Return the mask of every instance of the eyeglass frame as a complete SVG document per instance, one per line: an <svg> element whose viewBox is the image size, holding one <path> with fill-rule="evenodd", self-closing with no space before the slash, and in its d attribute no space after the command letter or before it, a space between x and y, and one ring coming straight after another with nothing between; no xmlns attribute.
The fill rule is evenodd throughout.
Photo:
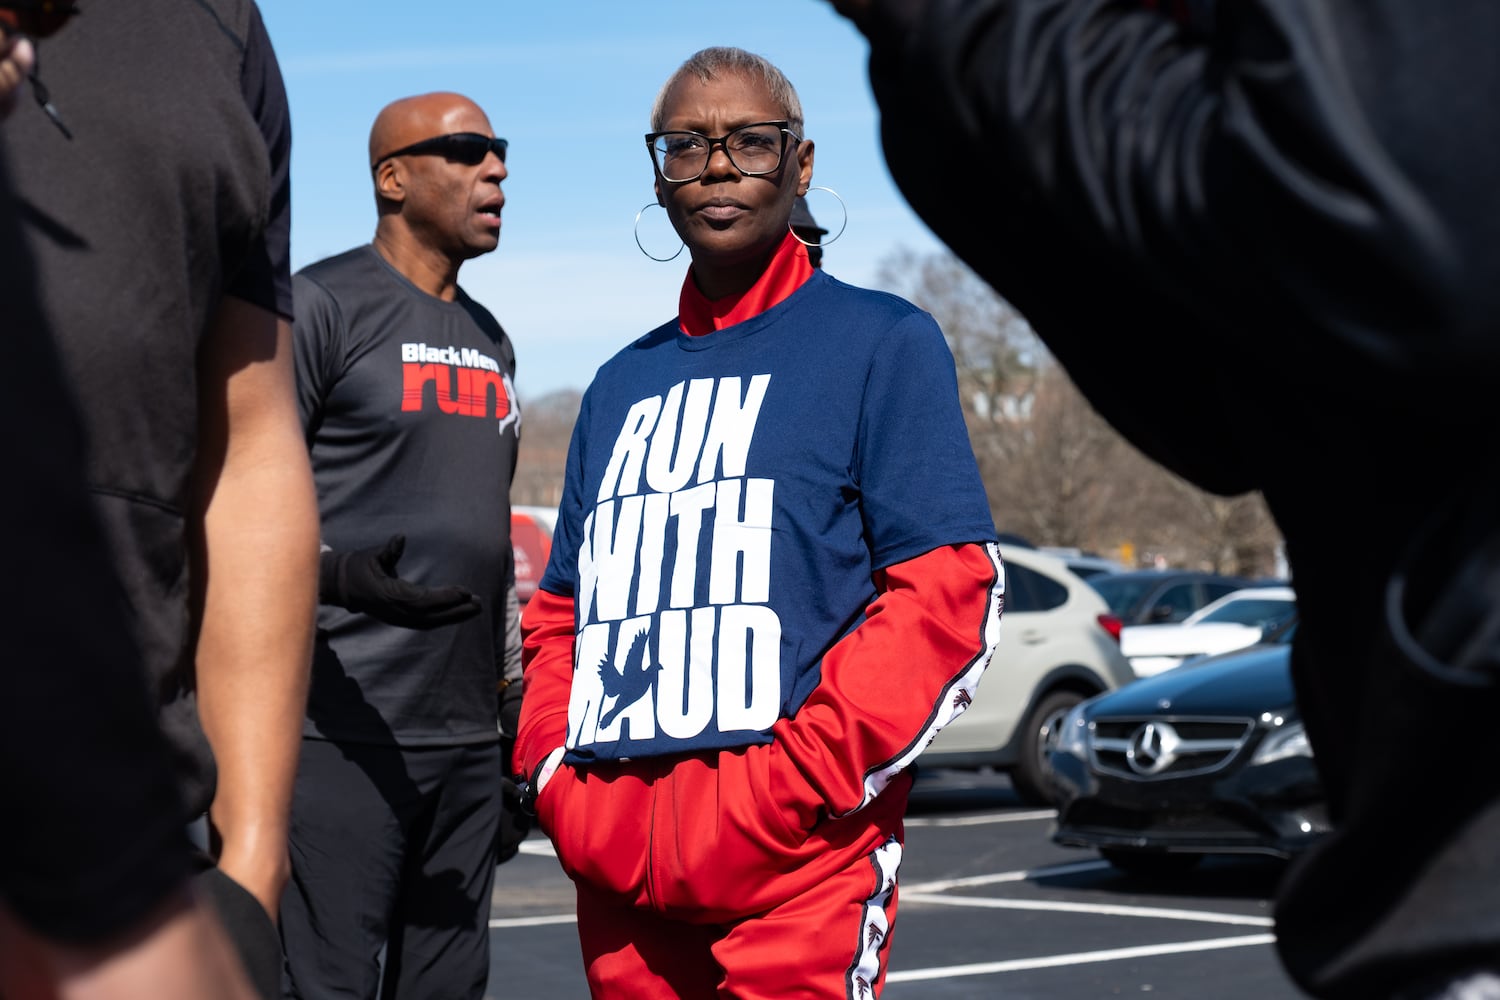
<svg viewBox="0 0 1500 1000"><path fill-rule="evenodd" d="M790 119L754 122L739 126L722 136L714 137L690 129L676 129L647 133L644 138L656 173L665 182L671 184L682 184L696 182L706 171L716 146L723 149L731 165L743 176L756 177L768 176L780 170L784 165L789 140L793 139L799 143L804 139L790 129ZM775 126L781 131L782 143L776 166L764 171L747 171L740 167L727 146L727 138L742 130L761 126ZM702 168L691 178L673 179L666 176L658 159L654 143L661 137L674 134L693 135L707 141L708 147Z"/></svg>
<svg viewBox="0 0 1500 1000"><path fill-rule="evenodd" d="M372 174L383 163L398 156L409 155L450 155L442 150L444 146L451 147L454 140L469 137L473 137L484 140L487 148L479 159L464 165L477 166L491 153L495 154L502 164L506 162L506 155L508 148L508 140L497 136L486 136L481 133L466 131L437 135L418 141L377 158L371 165Z"/></svg>

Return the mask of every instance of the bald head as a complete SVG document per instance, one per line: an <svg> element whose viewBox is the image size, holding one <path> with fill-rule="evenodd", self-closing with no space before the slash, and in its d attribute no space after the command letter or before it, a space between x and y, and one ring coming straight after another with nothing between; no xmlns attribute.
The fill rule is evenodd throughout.
<svg viewBox="0 0 1500 1000"><path fill-rule="evenodd" d="M400 99L387 105L378 114L370 132L369 155L372 166L381 157L393 151L434 136L457 132L480 132L487 135L493 134L487 117L477 104L463 95L449 92L434 92Z"/></svg>
<svg viewBox="0 0 1500 1000"><path fill-rule="evenodd" d="M390 264L425 291L450 300L455 293L458 268L463 261L493 251L498 244L505 198L500 186L507 176L504 140L496 140L488 117L473 100L454 92L436 92L397 99L379 112L371 128L369 148L378 218L374 244Z"/></svg>

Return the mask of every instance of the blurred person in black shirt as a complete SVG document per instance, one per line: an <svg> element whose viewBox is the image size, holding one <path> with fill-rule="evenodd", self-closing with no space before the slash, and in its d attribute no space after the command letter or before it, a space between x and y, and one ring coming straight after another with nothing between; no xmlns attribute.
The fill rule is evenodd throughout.
<svg viewBox="0 0 1500 1000"><path fill-rule="evenodd" d="M254 995L218 920L191 891L192 849L180 821L181 803L168 747L158 727L124 609L124 598L85 486L83 429L36 300L31 262L23 246L8 168L0 157L0 286L8 370L16 374L0 397L0 426L6 427L0 458L14 487L0 492L0 522L13 527L0 599L7 653L0 677L0 800L9 804L0 832L0 996L161 1000L247 1000ZM32 42L13 34L0 32L0 120L13 108L35 63Z"/></svg>
<svg viewBox="0 0 1500 1000"><path fill-rule="evenodd" d="M176 808L163 803L154 816L184 839L190 823L204 831L194 887L212 900L262 995L274 995L282 962L273 918L288 869L285 832L308 674L317 568L317 509L292 388L289 244L289 114L279 68L254 0L138 0L132 4L86 3L64 29L38 38L40 69L28 74L34 103L17 99L0 133L0 152L11 174L7 192L19 236L0 265L7 282L28 269L36 305L80 426L82 480L120 586L115 600L138 656L176 785ZM68 725L50 738L77 739L95 696L83 686L73 693ZM71 8L69 3L6 1L42 27ZM97 602L78 601L69 630L92 629ZM46 434L45 422L32 415L9 424L11 434ZM67 837L57 836L47 846L67 861ZM55 540L27 526L25 544ZM112 826L111 811L101 806L101 830ZM133 792L126 783L105 804Z"/></svg>
<svg viewBox="0 0 1500 1000"><path fill-rule="evenodd" d="M1285 537L1303 621L1293 649L1297 696L1327 789L1335 831L1288 872L1276 904L1278 950L1294 980L1320 998L1500 998L1500 748L1490 734L1500 710L1500 530L1494 462L1453 443L1488 440L1500 407L1500 122L1492 105L1500 90L1500 5L1481 0L1416 5L1405 0L1139 0L832 0L866 35L887 161L905 196L939 237L1021 311L1101 414L1146 454L1202 488L1225 495L1261 490ZM1154 397L1131 391L1147 378L1174 391Z"/></svg>

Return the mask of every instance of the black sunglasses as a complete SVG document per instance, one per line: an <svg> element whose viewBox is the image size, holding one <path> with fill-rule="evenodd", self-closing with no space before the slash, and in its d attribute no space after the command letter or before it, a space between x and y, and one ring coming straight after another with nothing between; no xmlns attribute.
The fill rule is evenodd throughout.
<svg viewBox="0 0 1500 1000"><path fill-rule="evenodd" d="M441 135L423 140L378 157L371 165L372 172L383 162L396 156L427 154L438 155L471 166L479 165L489 153L493 152L502 163L506 160L508 140L498 137L493 138L477 133L463 132Z"/></svg>

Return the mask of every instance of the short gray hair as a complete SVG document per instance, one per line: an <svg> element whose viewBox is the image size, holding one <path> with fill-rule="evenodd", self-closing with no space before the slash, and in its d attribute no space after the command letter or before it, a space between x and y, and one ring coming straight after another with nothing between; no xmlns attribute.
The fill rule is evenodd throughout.
<svg viewBox="0 0 1500 1000"><path fill-rule="evenodd" d="M789 124L788 128L799 137L803 136L804 123L802 107L795 89L782 71L762 56L735 47L709 47L701 50L689 57L668 79L658 93L651 112L650 127L653 132L663 130L666 98L669 91L678 80L690 73L705 82L735 72L760 77L766 85L772 99L782 110L782 114Z"/></svg>

